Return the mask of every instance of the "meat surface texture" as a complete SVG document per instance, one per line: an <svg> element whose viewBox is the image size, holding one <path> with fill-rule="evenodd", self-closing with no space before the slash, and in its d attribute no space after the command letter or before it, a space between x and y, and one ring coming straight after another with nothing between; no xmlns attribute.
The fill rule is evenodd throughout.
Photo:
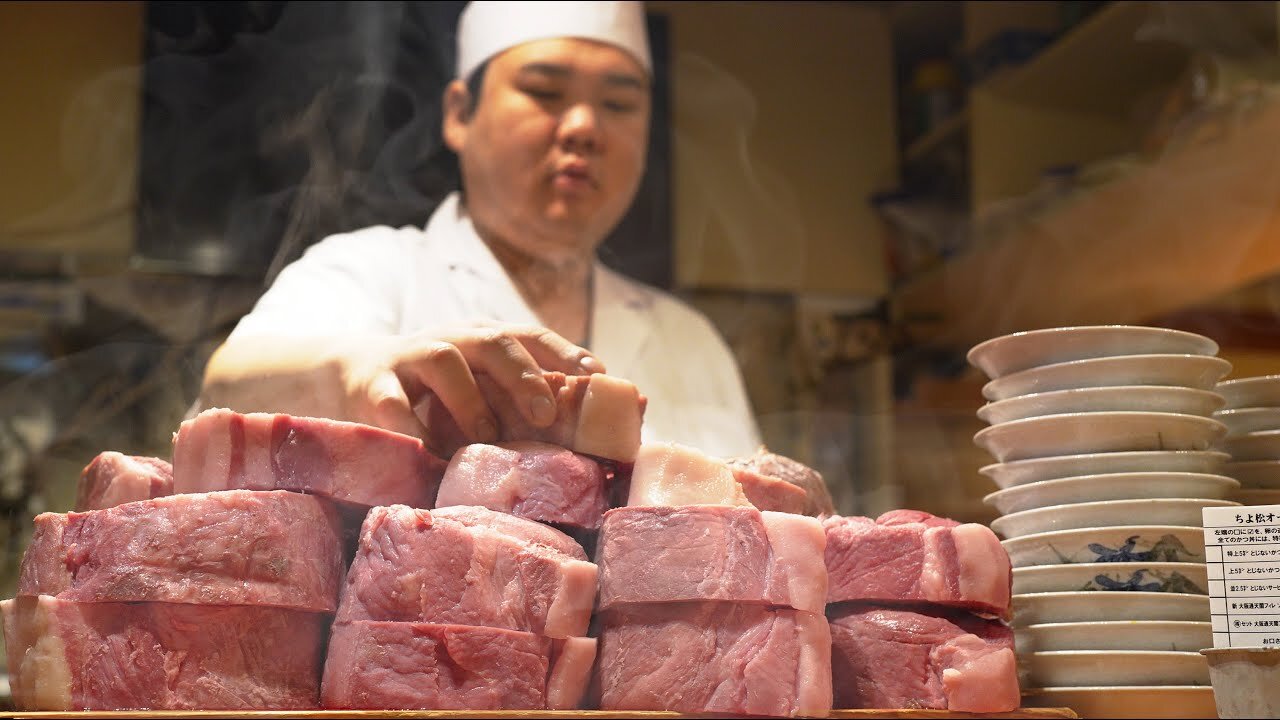
<svg viewBox="0 0 1280 720"><path fill-rule="evenodd" d="M17 592L19 596L47 595L78 602L127 602L152 601L209 605L257 605L321 612L335 611L344 570L339 521L331 504L319 498L282 491L263 492L236 490L196 495L176 495L82 513L44 513L35 518L32 538L22 561Z"/></svg>
<svg viewBox="0 0 1280 720"><path fill-rule="evenodd" d="M640 442L642 420L647 401L634 384L620 378L601 374L577 376L548 371L543 376L550 386L555 398L556 418L550 426L541 428L532 425L512 400L510 394L487 374L477 374L474 379L497 420L497 442L536 441L559 446L584 454L628 464L634 461ZM442 403L430 394L414 409L427 429L427 446L440 457L449 457L470 442Z"/></svg>
<svg viewBox="0 0 1280 720"><path fill-rule="evenodd" d="M735 506L750 506L741 486L734 477L727 464L696 449L672 443L647 443L640 448L630 478L629 492L626 504L630 506L728 505Z"/></svg>
<svg viewBox="0 0 1280 720"><path fill-rule="evenodd" d="M827 580L823 557L825 537L821 524L814 518L791 514L759 511L750 507L712 506L686 506L678 507L626 507L607 512L596 555L600 566L600 609L626 603L638 603L719 600L784 606L821 614L826 606Z"/></svg>
<svg viewBox="0 0 1280 720"><path fill-rule="evenodd" d="M826 716L832 707L831 640L826 618L819 614L736 603L706 602L622 606L601 615L598 679L602 710L627 711L650 710L779 716Z"/></svg>
<svg viewBox="0 0 1280 720"><path fill-rule="evenodd" d="M233 607L162 603L81 603L45 597L22 597L1 602L11 689L19 710L267 710L314 709L318 706L324 639L328 629L329 615L262 607Z"/></svg>
<svg viewBox="0 0 1280 720"><path fill-rule="evenodd" d="M798 514L806 514L808 500L806 491L798 486L779 479L757 473L746 468L730 466L735 479L741 485L743 492L750 503L758 509L779 512Z"/></svg>
<svg viewBox="0 0 1280 720"><path fill-rule="evenodd" d="M74 506L75 512L102 509L129 502L167 496L173 493L173 466L167 461L159 458L126 455L112 450L98 454L82 472L78 483L76 500Z"/></svg>
<svg viewBox="0 0 1280 720"><path fill-rule="evenodd" d="M572 709L578 706L594 659L595 641L582 637L563 642L527 633L494 628L423 623L361 621L335 624L329 646L322 687L322 704L329 709L404 709L495 710Z"/></svg>
<svg viewBox="0 0 1280 720"><path fill-rule="evenodd" d="M822 475L815 470L793 459L770 452L762 446L753 456L742 458L735 458L728 461L729 466L736 470L745 470L787 482L803 489L807 495L803 514L814 516L833 515L835 511L830 492Z"/></svg>
<svg viewBox="0 0 1280 720"><path fill-rule="evenodd" d="M831 516L822 520L827 538L825 557L828 573L828 602L931 603L1005 617L1009 614L1012 577L1011 563L1005 550L989 527L976 524L963 524L915 511L893 511L874 521L864 517Z"/></svg>
<svg viewBox="0 0 1280 720"><path fill-rule="evenodd" d="M587 560L580 546L559 531L536 522L476 507L458 506L429 511L395 506L371 509L362 528L357 552L343 590L337 617L338 622L365 620L470 625L501 628L557 638L586 636L596 593L597 567Z"/></svg>
<svg viewBox="0 0 1280 720"><path fill-rule="evenodd" d="M428 453L420 439L361 424L278 414L259 413L241 414L225 409L210 409L181 424L173 444L174 493L196 493L230 489L283 490L312 494L365 507L394 504L430 508L446 463Z"/></svg>
<svg viewBox="0 0 1280 720"><path fill-rule="evenodd" d="M498 445L476 444L466 446L454 455L442 479L435 507L463 505L479 506L533 520L568 527L597 530L609 505L609 475L599 462L587 456L547 443L524 441Z"/></svg>
<svg viewBox="0 0 1280 720"><path fill-rule="evenodd" d="M930 709L982 713L1013 711L1019 707L1020 699L1012 631L1000 622L982 619L964 612L918 608L892 609L861 605L833 606L828 612L833 645L832 658L835 706L843 708Z"/></svg>

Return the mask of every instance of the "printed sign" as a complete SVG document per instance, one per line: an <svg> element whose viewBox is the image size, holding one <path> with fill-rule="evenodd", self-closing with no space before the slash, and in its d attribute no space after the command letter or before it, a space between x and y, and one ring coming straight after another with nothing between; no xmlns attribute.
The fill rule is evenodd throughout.
<svg viewBox="0 0 1280 720"><path fill-rule="evenodd" d="M1214 647L1280 647L1280 505L1202 508Z"/></svg>

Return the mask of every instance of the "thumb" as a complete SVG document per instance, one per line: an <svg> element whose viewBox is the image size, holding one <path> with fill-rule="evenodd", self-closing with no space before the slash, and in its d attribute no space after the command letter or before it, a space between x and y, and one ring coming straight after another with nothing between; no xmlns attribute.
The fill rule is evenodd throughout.
<svg viewBox="0 0 1280 720"><path fill-rule="evenodd" d="M412 409L406 393L396 374L391 370L382 371L372 379L368 387L366 412L360 413L369 419L371 424L384 429L421 439L424 428Z"/></svg>

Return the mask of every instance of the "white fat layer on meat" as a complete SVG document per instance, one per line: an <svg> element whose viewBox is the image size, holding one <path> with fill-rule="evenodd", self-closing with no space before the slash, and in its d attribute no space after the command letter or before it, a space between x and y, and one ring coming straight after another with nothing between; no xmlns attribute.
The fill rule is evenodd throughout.
<svg viewBox="0 0 1280 720"><path fill-rule="evenodd" d="M636 458L627 505L632 506L672 506L705 505L751 506L727 464L692 448L670 443L649 443L641 446Z"/></svg>
<svg viewBox="0 0 1280 720"><path fill-rule="evenodd" d="M772 551L774 567L786 573L787 593L791 607L821 614L825 609L828 580L824 557L826 541L826 536L821 524L816 518L786 513L763 511L761 515L767 538Z"/></svg>
<svg viewBox="0 0 1280 720"><path fill-rule="evenodd" d="M1008 565L990 561L1007 553L991 530L982 525L967 523L952 528L952 536L959 563L959 591L962 598L1000 598L1006 592L1001 584L1007 583Z"/></svg>
<svg viewBox="0 0 1280 720"><path fill-rule="evenodd" d="M941 560L945 540L950 533L951 528L937 527L928 527L923 534L923 545L924 559L921 565L919 581L920 592L923 599L930 601L951 600L951 595L944 570L944 564Z"/></svg>
<svg viewBox="0 0 1280 720"><path fill-rule="evenodd" d="M550 669L546 692L547 710L576 710L586 692L597 652L597 639L582 637L572 637L564 640L555 656L554 664Z"/></svg>
<svg viewBox="0 0 1280 720"><path fill-rule="evenodd" d="M586 635L594 603L598 578L598 567L593 563L571 559L562 566L562 577L547 613L546 625L544 632L547 637L568 638Z"/></svg>
<svg viewBox="0 0 1280 720"><path fill-rule="evenodd" d="M61 629L57 620L42 598L29 613L18 613L18 601L10 600L0 604L4 616L7 641L22 644L22 640L32 640L22 653L16 668L10 668L13 697L20 708L38 708L42 710L57 711L73 710L71 695L71 671L68 665L65 647L59 633Z"/></svg>
<svg viewBox="0 0 1280 720"><path fill-rule="evenodd" d="M639 398L637 388L629 382L607 375L595 374L590 376L584 395L573 442L575 452L626 462L634 460L641 441L641 416L635 411Z"/></svg>
<svg viewBox="0 0 1280 720"><path fill-rule="evenodd" d="M800 652L797 671L796 696L793 707L793 715L805 717L825 717L830 714L833 698L831 666L831 653L832 643L829 624L824 614L797 611L795 615Z"/></svg>

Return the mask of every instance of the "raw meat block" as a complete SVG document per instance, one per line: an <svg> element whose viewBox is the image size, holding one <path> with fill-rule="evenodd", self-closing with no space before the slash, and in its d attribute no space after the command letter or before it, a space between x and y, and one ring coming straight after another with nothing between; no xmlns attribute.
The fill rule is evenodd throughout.
<svg viewBox="0 0 1280 720"><path fill-rule="evenodd" d="M806 503L802 513L816 517L835 513L830 492L822 475L813 469L787 457L770 452L762 445L754 456L730 459L727 463L735 470L746 470L765 476L782 480L801 488L806 492Z"/></svg>
<svg viewBox="0 0 1280 720"><path fill-rule="evenodd" d="M371 509L362 529L359 546L344 587L337 617L340 622L367 620L472 625L522 631L555 638L586 636L596 594L597 570L578 545L559 531L536 522L476 507L458 506L427 511L395 506Z"/></svg>
<svg viewBox="0 0 1280 720"><path fill-rule="evenodd" d="M640 429L647 400L632 383L617 377L600 374L577 376L547 371L543 376L550 386L555 398L556 419L549 427L539 428L529 423L506 391L486 374L475 374L476 382L497 420L497 442L536 441L564 447L575 452L624 463L632 463L640 443ZM470 443L445 407L431 393L415 409L427 430L427 446L443 457L450 457L459 449Z"/></svg>
<svg viewBox="0 0 1280 720"><path fill-rule="evenodd" d="M314 709L318 706L323 643L330 615L263 607L194 605L174 603L81 603L42 596L1 601L11 689L19 710L263 710Z"/></svg>
<svg viewBox="0 0 1280 720"><path fill-rule="evenodd" d="M734 506L750 506L741 486L723 461L711 457L696 449L672 443L647 443L640 448L630 476L630 485L627 506L725 505Z"/></svg>
<svg viewBox="0 0 1280 720"><path fill-rule="evenodd" d="M797 514L806 514L807 494L803 488L782 480L757 473L748 469L731 466L731 470L749 502L758 509Z"/></svg>
<svg viewBox="0 0 1280 720"><path fill-rule="evenodd" d="M681 507L629 507L613 509L606 514L597 557L600 567L600 609L606 609L622 603L722 600L784 606L821 614L826 606L826 569L823 560L825 536L819 520L799 515L760 511L750 507L712 506L685 506Z"/></svg>
<svg viewBox="0 0 1280 720"><path fill-rule="evenodd" d="M466 446L455 454L442 480L435 507L462 505L480 506L532 520L568 527L599 530L603 514L608 508L609 474L596 460L561 447L539 442L523 441L497 445L475 444Z"/></svg>
<svg viewBox="0 0 1280 720"><path fill-rule="evenodd" d="M174 441L174 492L193 493L232 489L285 490L318 495L366 507L394 504L430 508L446 463L428 453L420 439L361 424L279 414L257 413L242 414L224 409L210 409L182 423Z"/></svg>
<svg viewBox="0 0 1280 720"><path fill-rule="evenodd" d="M934 603L1003 617L1009 614L1012 577L1011 564L1005 550L989 527L976 524L964 524L916 511L892 511L873 521L868 518L832 516L822 520L827 537L825 557L829 577L827 602Z"/></svg>
<svg viewBox="0 0 1280 720"><path fill-rule="evenodd" d="M656 710L692 713L745 714L773 716L826 716L832 707L831 638L825 616L791 609L721 602L630 604L602 614L598 674L602 710Z"/></svg>
<svg viewBox="0 0 1280 720"><path fill-rule="evenodd" d="M322 686L322 705L332 709L413 709L484 710L576 709L594 658L595 641L586 637L560 641L522 632L494 628L410 622L359 621L334 625Z"/></svg>
<svg viewBox="0 0 1280 720"><path fill-rule="evenodd" d="M167 496L173 493L173 473L171 463L160 458L137 456L128 456L118 452L108 451L99 454L82 472L79 481L74 509L78 511L97 510L129 502Z"/></svg>
<svg viewBox="0 0 1280 720"><path fill-rule="evenodd" d="M80 602L121 602L154 601L211 605L256 605L322 612L335 611L344 570L339 521L331 504L321 499L283 491L264 492L235 490L197 495L176 495L83 513L43 513L35 518L33 534L21 564L17 595L22 596L48 595Z"/></svg>
<svg viewBox="0 0 1280 720"><path fill-rule="evenodd" d="M983 713L1015 711L1020 705L1013 632L999 621L985 620L964 612L927 608L895 609L863 605L840 605L828 609L833 646L832 657L835 706L845 708L926 709Z"/></svg>

